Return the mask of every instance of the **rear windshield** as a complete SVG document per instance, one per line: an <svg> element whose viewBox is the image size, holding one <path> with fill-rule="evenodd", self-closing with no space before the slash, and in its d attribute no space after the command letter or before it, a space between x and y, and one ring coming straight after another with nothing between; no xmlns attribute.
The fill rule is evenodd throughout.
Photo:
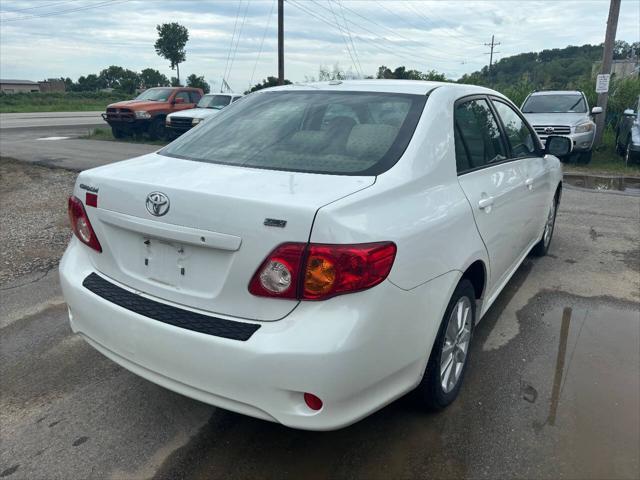
<svg viewBox="0 0 640 480"><path fill-rule="evenodd" d="M255 93L221 111L218 115L203 123L158 152L163 155L205 162L278 170L347 175L376 175L385 171L395 164L408 145L424 107L426 96L418 95L365 92L280 91Z"/></svg>
<svg viewBox="0 0 640 480"><path fill-rule="evenodd" d="M569 94L558 94L556 95L534 95L529 97L524 104L522 108L522 113L587 113L587 108L584 99L581 95Z"/></svg>

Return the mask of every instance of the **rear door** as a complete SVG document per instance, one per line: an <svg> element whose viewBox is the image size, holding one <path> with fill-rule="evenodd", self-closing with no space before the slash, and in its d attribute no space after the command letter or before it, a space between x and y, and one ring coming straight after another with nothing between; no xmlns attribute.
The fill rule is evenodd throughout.
<svg viewBox="0 0 640 480"><path fill-rule="evenodd" d="M194 108L196 104L193 103L189 91L180 91L175 94L174 100L173 109L177 111L180 110L184 110ZM181 101L183 103L177 103Z"/></svg>
<svg viewBox="0 0 640 480"><path fill-rule="evenodd" d="M536 140L535 134L517 111L504 100L493 97L492 102L502 125L509 148L509 157L522 164L525 175L525 197L523 201L524 207L521 213L524 221L524 235L522 248L526 249L541 236L549 207L549 202L552 197L551 173L544 157L544 153Z"/></svg>
<svg viewBox="0 0 640 480"><path fill-rule="evenodd" d="M488 251L490 262L490 294L505 279L521 255L523 240L522 231L525 221L522 211L526 209L525 192L526 171L522 161L508 159L508 149L497 120L490 106L488 98L484 96L464 97L456 102L454 114L455 124L456 158L458 173L458 180L471 206L477 227Z"/></svg>

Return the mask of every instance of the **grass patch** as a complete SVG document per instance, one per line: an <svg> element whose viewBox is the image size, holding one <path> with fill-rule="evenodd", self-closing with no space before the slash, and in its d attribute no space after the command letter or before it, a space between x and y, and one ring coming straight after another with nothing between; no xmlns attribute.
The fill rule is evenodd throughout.
<svg viewBox="0 0 640 480"><path fill-rule="evenodd" d="M615 132L610 126L604 132L601 145L594 150L591 162L585 165L568 163L564 163L563 170L568 173L576 173L606 175L615 175L640 176L640 164L632 164L625 167L624 158L616 153L615 148Z"/></svg>
<svg viewBox="0 0 640 480"><path fill-rule="evenodd" d="M50 93L30 93L0 94L0 113L56 112L69 111L104 111L108 104L124 100L130 99L132 95L113 92L52 92Z"/></svg>
<svg viewBox="0 0 640 480"><path fill-rule="evenodd" d="M136 143L156 145L164 146L168 144L169 140L151 140L144 135L136 135L122 139L118 139L113 136L110 128L104 128L100 127L91 130L89 134L81 138L93 140L110 141L125 143Z"/></svg>

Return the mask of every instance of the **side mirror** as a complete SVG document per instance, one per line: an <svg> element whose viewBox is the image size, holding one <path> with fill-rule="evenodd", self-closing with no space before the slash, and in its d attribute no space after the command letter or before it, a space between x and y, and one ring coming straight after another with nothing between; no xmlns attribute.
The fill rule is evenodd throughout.
<svg viewBox="0 0 640 480"><path fill-rule="evenodd" d="M635 116L635 111L632 109L625 109L623 113L624 116Z"/></svg>
<svg viewBox="0 0 640 480"><path fill-rule="evenodd" d="M565 156L572 152L572 141L570 138L562 136L549 136L546 138L545 149L545 154L555 155L556 157Z"/></svg>
<svg viewBox="0 0 640 480"><path fill-rule="evenodd" d="M175 98L173 103L176 104L181 104L185 103L185 102L184 98L178 97L176 98Z"/></svg>
<svg viewBox="0 0 640 480"><path fill-rule="evenodd" d="M597 106L592 108L591 113L595 115L596 114L601 114L603 111L602 107Z"/></svg>

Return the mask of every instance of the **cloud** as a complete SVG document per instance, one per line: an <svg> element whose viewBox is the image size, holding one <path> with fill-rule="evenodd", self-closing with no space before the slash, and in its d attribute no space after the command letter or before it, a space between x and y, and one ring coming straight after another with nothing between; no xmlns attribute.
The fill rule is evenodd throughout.
<svg viewBox="0 0 640 480"><path fill-rule="evenodd" d="M285 54L286 76L295 81L317 74L319 65L340 64L342 68L362 69L362 73L373 75L382 64L392 67L403 65L421 70L436 69L454 78L483 67L488 60L486 44L494 33L500 44L498 58L524 52L589 43L596 44L603 41L609 1L604 0L527 2L506 0L468 1L429 1L287 0L285 4ZM139 71L147 67L157 68L169 76L173 74L166 61L156 55L153 46L156 36L155 25L176 20L190 30L186 61L180 68L182 77L194 72L219 85L226 68L230 85L240 91L277 71L276 17L273 0L229 1L175 0L67 0L63 1L3 0L0 17L0 70L3 77L38 80L47 77L69 76L73 78L95 72L113 64ZM637 0L622 0L617 39L639 41L640 4ZM236 48L232 41L242 31Z"/></svg>

